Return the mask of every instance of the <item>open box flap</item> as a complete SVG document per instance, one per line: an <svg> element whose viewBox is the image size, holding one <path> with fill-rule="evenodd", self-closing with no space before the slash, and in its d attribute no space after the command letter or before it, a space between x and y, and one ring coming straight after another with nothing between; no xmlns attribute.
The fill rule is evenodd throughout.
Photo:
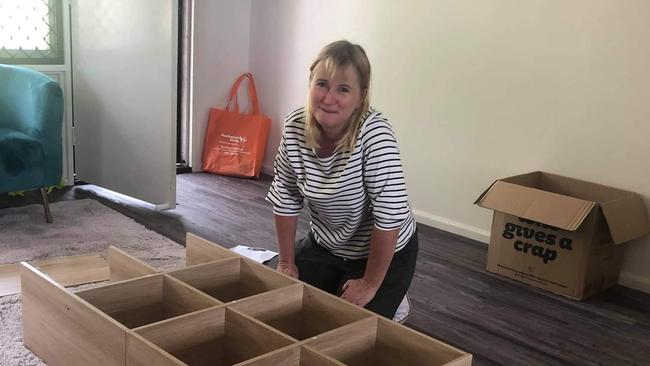
<svg viewBox="0 0 650 366"><path fill-rule="evenodd" d="M575 231L581 224L595 206L595 202L575 198L502 181L497 181L474 202L479 206L515 216L531 220L566 230Z"/></svg>
<svg viewBox="0 0 650 366"><path fill-rule="evenodd" d="M646 210L641 199L638 194L631 193L625 197L600 204L608 226L612 239L615 244L620 244L645 235L650 233L650 224Z"/></svg>

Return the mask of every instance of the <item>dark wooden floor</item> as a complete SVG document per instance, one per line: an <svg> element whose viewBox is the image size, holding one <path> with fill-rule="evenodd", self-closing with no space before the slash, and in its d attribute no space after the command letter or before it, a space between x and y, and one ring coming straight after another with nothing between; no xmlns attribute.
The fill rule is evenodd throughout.
<svg viewBox="0 0 650 366"><path fill-rule="evenodd" d="M407 325L475 355L473 365L650 365L650 295L618 286L584 302L576 302L485 272L487 245L419 224L420 251L415 277L411 288L412 312ZM112 196L109 192L90 185L70 188L50 194L53 201L86 198L94 198L179 243L184 243L185 232L190 231L228 247L243 244L275 249L275 243L271 208L264 200L269 178L258 180L238 179L198 173L177 176L177 209L160 213L139 202ZM40 202L36 193L17 198L0 195L0 208ZM299 234L304 234L308 228L304 214L299 223Z"/></svg>

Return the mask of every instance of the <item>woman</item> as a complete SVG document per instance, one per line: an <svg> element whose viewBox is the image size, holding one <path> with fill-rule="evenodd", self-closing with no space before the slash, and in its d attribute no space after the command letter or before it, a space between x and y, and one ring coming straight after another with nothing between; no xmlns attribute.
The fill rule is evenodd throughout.
<svg viewBox="0 0 650 366"><path fill-rule="evenodd" d="M369 106L370 64L362 47L346 41L337 41L324 47L310 67L309 90L306 105L287 115L279 150L274 166L275 176L266 199L272 203L280 256L278 270L391 319L410 285L414 270L418 246L415 222L412 217L395 135L385 116ZM298 213L303 208L303 198L307 201L311 218L309 234L294 246Z"/></svg>

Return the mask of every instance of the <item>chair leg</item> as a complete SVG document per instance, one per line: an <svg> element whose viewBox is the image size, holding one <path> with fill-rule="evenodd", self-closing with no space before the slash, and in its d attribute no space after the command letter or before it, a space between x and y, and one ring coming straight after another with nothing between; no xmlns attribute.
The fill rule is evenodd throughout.
<svg viewBox="0 0 650 366"><path fill-rule="evenodd" d="M53 222L51 214L49 209L49 205L45 188L40 188L41 195L42 199L47 223L51 223Z"/></svg>

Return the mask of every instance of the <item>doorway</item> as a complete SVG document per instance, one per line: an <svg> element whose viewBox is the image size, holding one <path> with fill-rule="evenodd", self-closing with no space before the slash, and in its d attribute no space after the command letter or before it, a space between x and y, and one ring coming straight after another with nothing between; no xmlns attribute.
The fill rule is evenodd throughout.
<svg viewBox="0 0 650 366"><path fill-rule="evenodd" d="M177 174L187 173L192 171L190 160L190 129L192 97L191 88L192 72L191 67L192 63L193 15L193 0L179 0L178 19L178 57L177 68L178 98L177 111L176 168Z"/></svg>

